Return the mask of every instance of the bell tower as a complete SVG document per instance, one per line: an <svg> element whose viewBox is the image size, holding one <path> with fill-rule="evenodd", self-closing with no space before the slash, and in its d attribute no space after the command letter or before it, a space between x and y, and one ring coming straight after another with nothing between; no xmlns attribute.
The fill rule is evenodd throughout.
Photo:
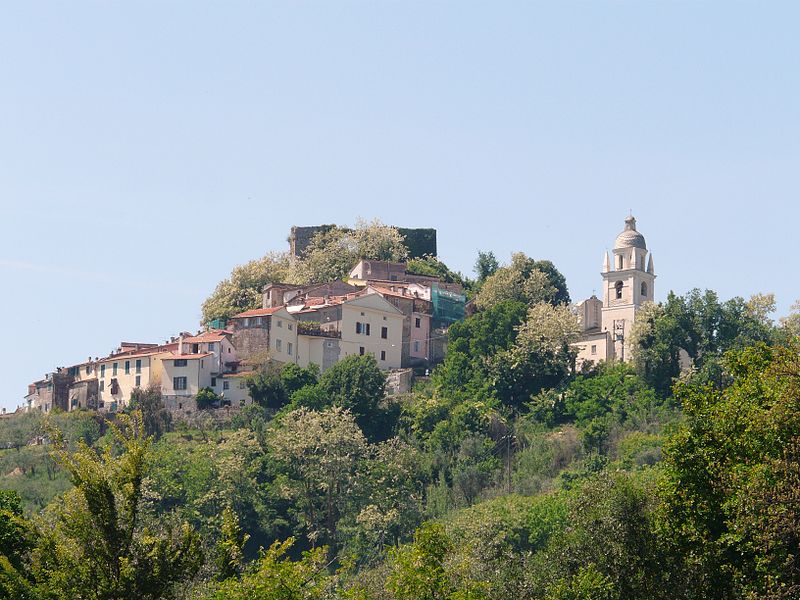
<svg viewBox="0 0 800 600"><path fill-rule="evenodd" d="M613 355L618 360L631 361L629 337L636 314L643 303L654 299L654 273L652 255L648 252L644 236L636 230L636 219L631 215L625 219L625 228L616 238L611 258L605 254L602 276L604 285L602 319L602 330L608 332L614 350Z"/></svg>

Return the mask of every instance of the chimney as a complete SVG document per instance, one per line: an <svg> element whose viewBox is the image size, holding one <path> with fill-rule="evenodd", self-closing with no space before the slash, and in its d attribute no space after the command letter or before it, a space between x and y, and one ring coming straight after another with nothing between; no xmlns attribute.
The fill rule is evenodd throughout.
<svg viewBox="0 0 800 600"><path fill-rule="evenodd" d="M183 343L184 337L183 333L181 333L178 338L178 354L181 355L184 353L183 348Z"/></svg>

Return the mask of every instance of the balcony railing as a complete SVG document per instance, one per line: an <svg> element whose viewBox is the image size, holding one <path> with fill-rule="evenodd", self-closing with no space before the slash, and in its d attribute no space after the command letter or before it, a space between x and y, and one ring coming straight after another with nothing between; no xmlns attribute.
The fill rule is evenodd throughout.
<svg viewBox="0 0 800 600"><path fill-rule="evenodd" d="M304 322L302 321L297 323L297 330L298 334L339 339L341 338L341 332L337 330L333 330L323 329L317 322Z"/></svg>

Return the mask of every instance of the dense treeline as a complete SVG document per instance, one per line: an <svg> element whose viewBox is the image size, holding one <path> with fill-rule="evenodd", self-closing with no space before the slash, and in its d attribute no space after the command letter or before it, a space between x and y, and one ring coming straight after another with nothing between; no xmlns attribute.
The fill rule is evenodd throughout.
<svg viewBox="0 0 800 600"><path fill-rule="evenodd" d="M577 323L565 303L569 297L564 280L551 263L516 255L506 267L484 252L476 265L476 314L450 328L447 359L409 395L384 398L385 377L372 357L349 357L324 373L292 366L263 368L247 384L256 403L226 418L202 409L192 421L172 421L156 390L137 390L129 413L112 418L86 412L47 416L32 414L0 422L0 469L0 502L0 598L228 598L473 599L800 598L800 345L792 316L778 327L769 320L773 302L768 295L722 302L711 292L694 292L645 309L635 331L635 362L574 370Z"/></svg>

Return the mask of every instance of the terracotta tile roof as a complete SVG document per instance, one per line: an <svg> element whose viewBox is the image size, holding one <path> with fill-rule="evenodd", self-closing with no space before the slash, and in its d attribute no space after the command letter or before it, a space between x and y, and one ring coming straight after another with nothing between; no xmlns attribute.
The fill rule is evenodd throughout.
<svg viewBox="0 0 800 600"><path fill-rule="evenodd" d="M172 352L167 355L161 358L166 360L181 359L188 360L195 359L199 359L204 358L209 356L213 356L213 353L186 354L179 354L176 352Z"/></svg>
<svg viewBox="0 0 800 600"><path fill-rule="evenodd" d="M231 335L229 331L223 330L211 330L209 331L203 332L195 336L187 337L184 338L184 343L200 343L221 341L226 338L227 335Z"/></svg>
<svg viewBox="0 0 800 600"><path fill-rule="evenodd" d="M178 344L176 342L152 348L144 349L138 351L134 350L123 352L99 359L97 363L103 363L155 355L175 350L177 350Z"/></svg>
<svg viewBox="0 0 800 600"><path fill-rule="evenodd" d="M232 319L249 317L266 316L271 315L285 307L281 306L279 307L256 309L249 310L238 314L231 317Z"/></svg>
<svg viewBox="0 0 800 600"><path fill-rule="evenodd" d="M374 285L369 285L368 288L370 288L382 295L386 295L398 297L410 300L419 299L412 296L414 295L404 294L398 291L394 291L390 289Z"/></svg>
<svg viewBox="0 0 800 600"><path fill-rule="evenodd" d="M243 371L245 372L233 373L227 373L220 375L224 378L231 378L246 377L252 375L256 373L255 371Z"/></svg>

